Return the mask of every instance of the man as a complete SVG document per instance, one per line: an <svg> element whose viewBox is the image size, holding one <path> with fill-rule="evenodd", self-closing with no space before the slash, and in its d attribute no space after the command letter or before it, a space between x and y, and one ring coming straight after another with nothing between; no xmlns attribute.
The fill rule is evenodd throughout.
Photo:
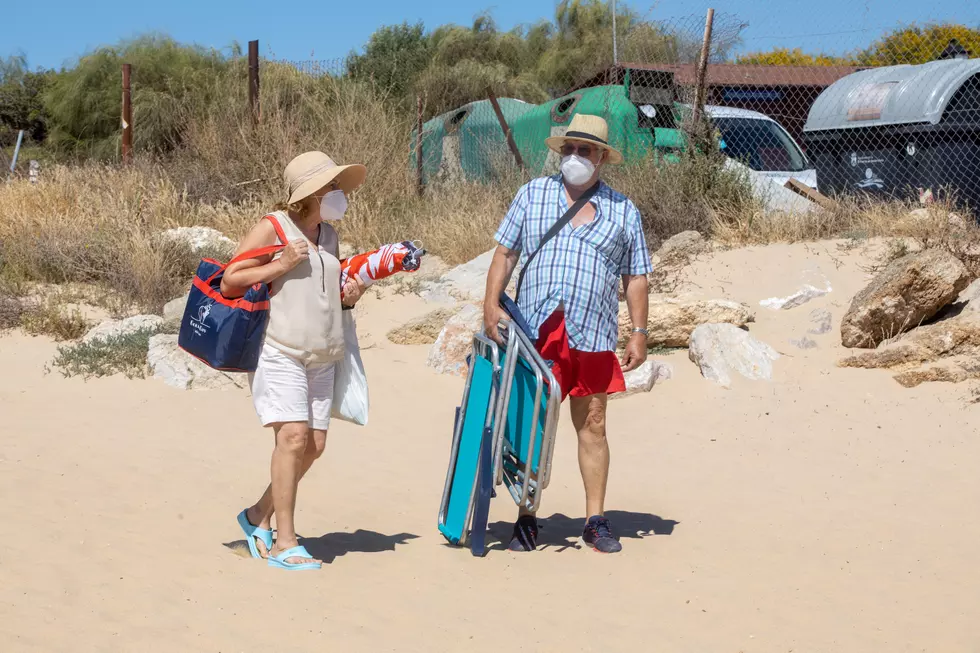
<svg viewBox="0 0 980 653"><path fill-rule="evenodd" d="M527 270L518 292L518 306L527 322L542 358L553 362L553 371L562 391L562 401L569 397L571 418L578 435L578 458L586 495L586 520L582 541L602 553L620 552L621 546L603 512L610 456L606 436L607 395L625 390L624 373L638 368L647 358L648 276L652 267L638 210L631 201L599 180L604 166L622 163L622 155L608 144L608 126L601 117L580 114L573 117L565 136L546 139L548 147L562 156L560 173L530 181L519 190L495 237L498 243L488 274L484 313L486 335L500 343L497 324L508 319L499 302L520 257ZM522 508L509 547L513 552L534 550L539 529L536 517ZM623 281L633 331L621 362L617 356L620 277ZM545 234L584 194L593 193L565 226L544 245L527 268L528 258L538 249Z"/></svg>

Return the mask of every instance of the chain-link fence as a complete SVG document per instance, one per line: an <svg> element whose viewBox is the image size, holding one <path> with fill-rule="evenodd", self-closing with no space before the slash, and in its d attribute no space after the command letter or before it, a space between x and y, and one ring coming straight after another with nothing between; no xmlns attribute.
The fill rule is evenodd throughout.
<svg viewBox="0 0 980 653"><path fill-rule="evenodd" d="M708 30L705 15L661 20L620 11L614 33L609 4L560 4L554 22L514 32L499 32L489 18L479 18L471 28L449 28L431 36L423 57L404 53L385 61L368 53L341 61L293 63L298 70L317 77L368 78L390 90L390 102L402 102L408 114L420 107L421 134L413 132L413 150L406 153L405 165L420 169L422 185L463 180L491 181L523 168L525 175L551 174L558 169L559 157L545 145L546 138L563 134L576 113L602 115L609 126L608 141L623 153L627 163L654 160L669 163L691 145L701 107L712 137L696 145L715 148L759 177L832 196L859 194L926 202L950 196L961 204L980 205L980 28L944 23L894 28L854 49L824 34L813 49L815 35L801 34L791 47L770 48L735 14L713 13ZM854 30L842 30L850 44ZM980 26L980 8L971 17ZM889 17L898 25L903 16Z"/></svg>

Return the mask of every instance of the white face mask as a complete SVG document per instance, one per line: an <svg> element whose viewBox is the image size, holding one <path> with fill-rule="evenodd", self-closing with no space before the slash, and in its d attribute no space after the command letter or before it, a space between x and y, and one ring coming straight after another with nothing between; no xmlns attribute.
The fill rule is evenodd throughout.
<svg viewBox="0 0 980 653"><path fill-rule="evenodd" d="M592 177L595 172L595 165L589 160L577 155L570 155L563 158L561 164L561 172L565 179L573 186L580 186L586 184Z"/></svg>
<svg viewBox="0 0 980 653"><path fill-rule="evenodd" d="M320 201L320 216L323 220L332 221L340 221L343 217L348 206L346 196L342 190L335 190L327 193Z"/></svg>

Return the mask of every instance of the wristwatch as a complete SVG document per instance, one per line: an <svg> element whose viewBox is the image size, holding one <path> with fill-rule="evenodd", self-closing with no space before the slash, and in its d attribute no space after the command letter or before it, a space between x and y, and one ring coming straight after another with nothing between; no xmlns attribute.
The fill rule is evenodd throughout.
<svg viewBox="0 0 980 653"><path fill-rule="evenodd" d="M644 336L648 336L649 334L647 329L646 328L642 328L636 327L638 328L633 328L632 333L640 333L644 335Z"/></svg>

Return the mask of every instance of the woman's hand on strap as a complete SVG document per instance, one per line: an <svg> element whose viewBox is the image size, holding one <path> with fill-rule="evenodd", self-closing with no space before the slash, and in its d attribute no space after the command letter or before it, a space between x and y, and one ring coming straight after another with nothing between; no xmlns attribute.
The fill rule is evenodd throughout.
<svg viewBox="0 0 980 653"><path fill-rule="evenodd" d="M231 298L243 296L247 289L257 283L268 283L282 275L285 271L282 265L272 259L272 255L266 255L261 257L245 259L231 264L226 268L221 281L221 293L226 297ZM264 219L257 223L241 242L235 253L235 257L244 252L276 244L278 240L275 230L271 222Z"/></svg>

